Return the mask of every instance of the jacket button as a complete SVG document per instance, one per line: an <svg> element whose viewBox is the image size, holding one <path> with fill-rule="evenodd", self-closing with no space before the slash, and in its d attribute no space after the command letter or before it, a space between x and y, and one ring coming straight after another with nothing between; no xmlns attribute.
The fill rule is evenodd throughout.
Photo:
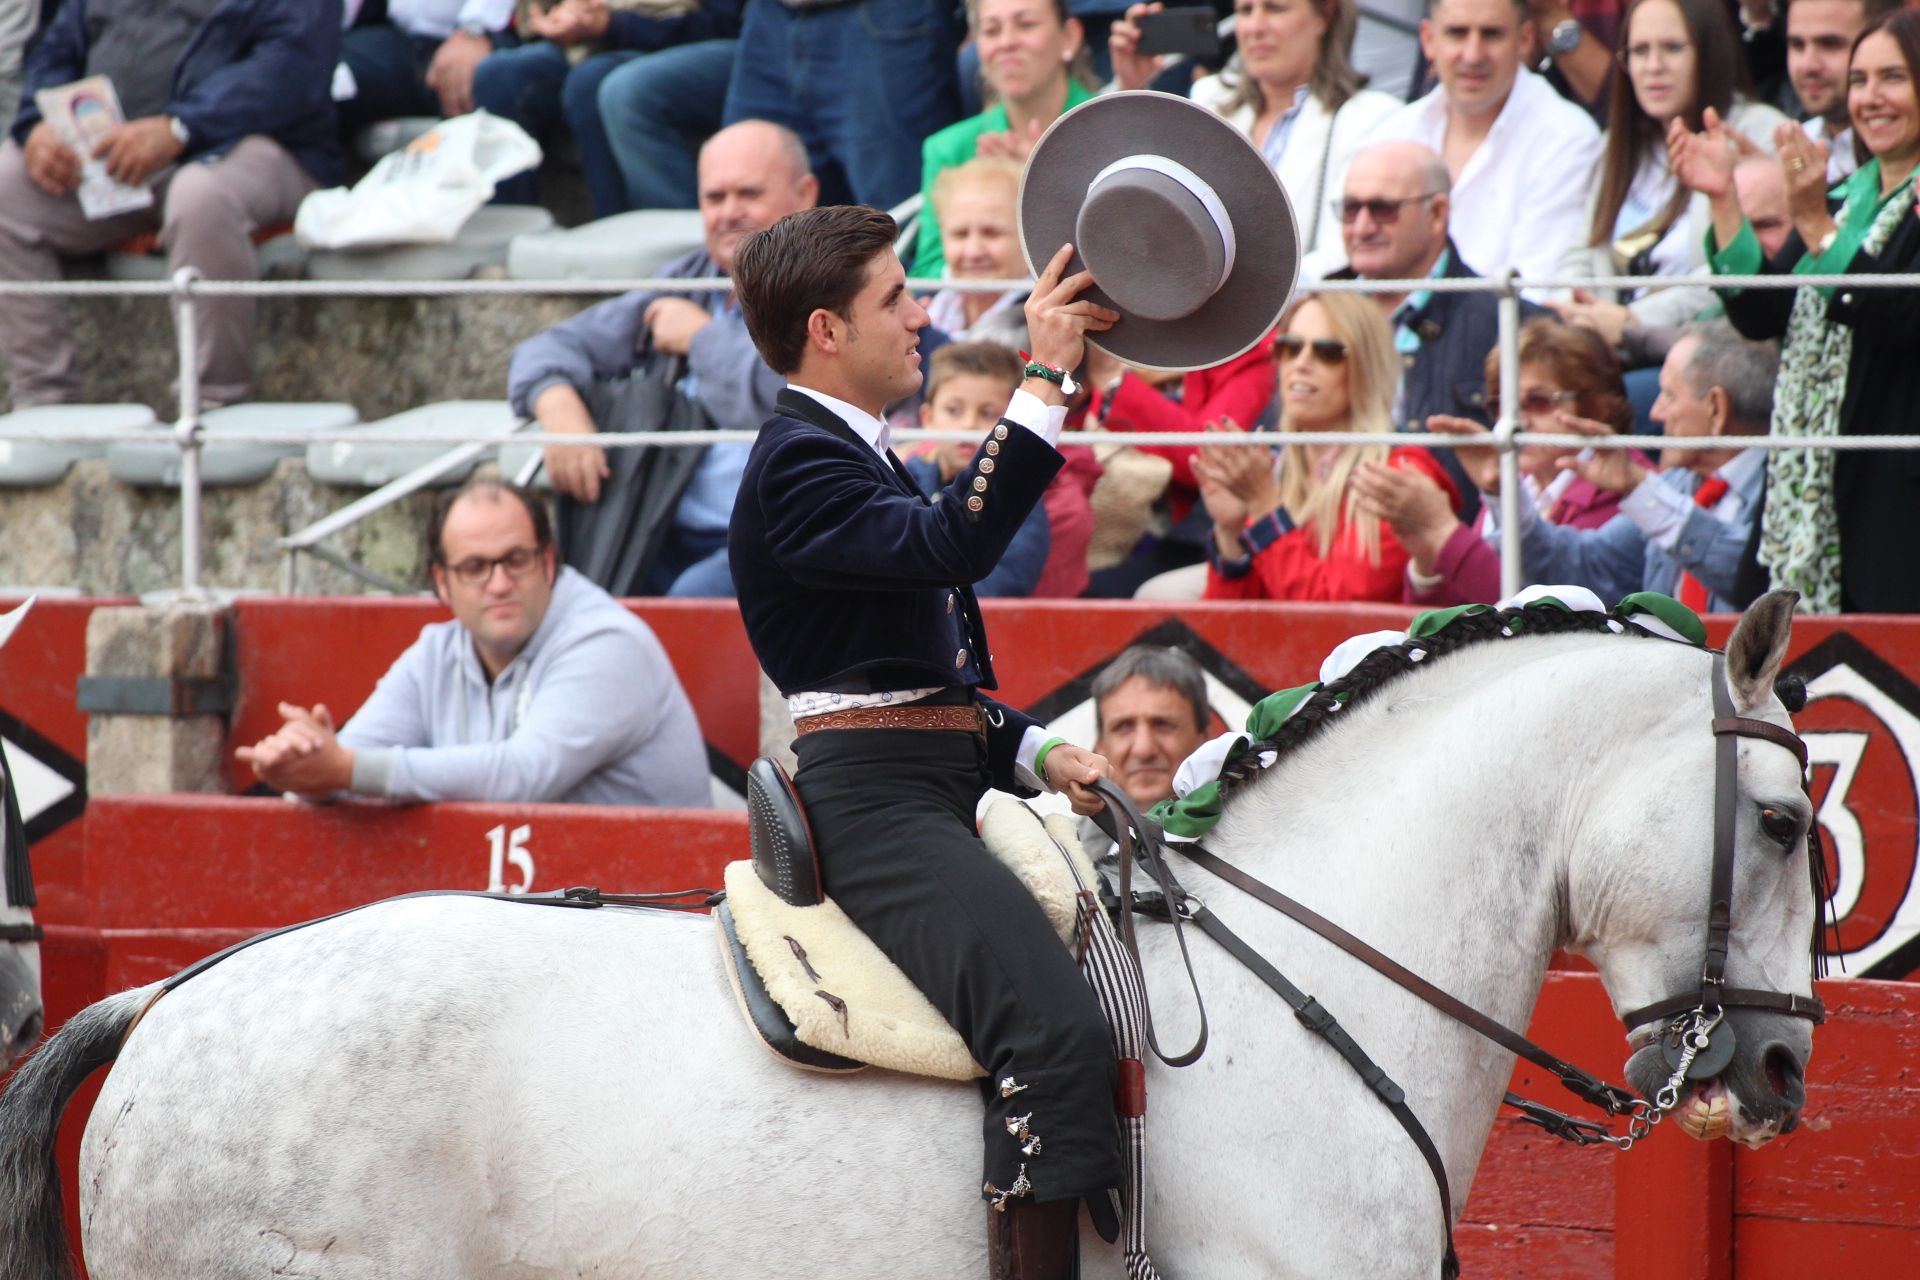
<svg viewBox="0 0 1920 1280"><path fill-rule="evenodd" d="M1852 305L1854 301L1854 296L1850 293L1841 294L1841 300L1843 304Z"/></svg>
<svg viewBox="0 0 1920 1280"><path fill-rule="evenodd" d="M966 500L966 506L969 511L977 514L983 510L984 506L984 501L978 494L970 497Z"/></svg>
<svg viewBox="0 0 1920 1280"><path fill-rule="evenodd" d="M980 459L977 465L977 469L980 473L991 475L998 464L990 457Z"/></svg>
<svg viewBox="0 0 1920 1280"><path fill-rule="evenodd" d="M954 609L956 598L953 593L949 593L946 602L946 612L951 614Z"/></svg>
<svg viewBox="0 0 1920 1280"><path fill-rule="evenodd" d="M995 440L1005 440L1008 435L1008 428L1003 422L994 428L993 435Z"/></svg>
<svg viewBox="0 0 1920 1280"><path fill-rule="evenodd" d="M957 669L961 669L965 667L968 657L967 650L963 648L957 652L955 660L955 665Z"/></svg>
<svg viewBox="0 0 1920 1280"><path fill-rule="evenodd" d="M985 450L989 457L997 456L1000 452L1001 448L999 441L990 439L985 446Z"/></svg>
<svg viewBox="0 0 1920 1280"><path fill-rule="evenodd" d="M978 493L984 493L988 486L988 481L985 476L976 476L972 483L973 489Z"/></svg>

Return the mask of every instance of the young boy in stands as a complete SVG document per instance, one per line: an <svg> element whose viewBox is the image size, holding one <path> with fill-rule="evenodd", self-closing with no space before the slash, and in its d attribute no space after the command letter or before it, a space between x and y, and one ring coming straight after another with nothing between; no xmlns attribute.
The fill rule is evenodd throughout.
<svg viewBox="0 0 1920 1280"><path fill-rule="evenodd" d="M920 492L933 499L969 466L1023 380L1023 362L1011 349L994 342L966 342L941 347L929 357L925 397L919 409L920 425L928 429L971 432L973 438L934 445L903 460ZM1046 507L1037 503L1024 519L993 571L973 585L978 597L1025 597L1031 595L1048 561L1051 539Z"/></svg>

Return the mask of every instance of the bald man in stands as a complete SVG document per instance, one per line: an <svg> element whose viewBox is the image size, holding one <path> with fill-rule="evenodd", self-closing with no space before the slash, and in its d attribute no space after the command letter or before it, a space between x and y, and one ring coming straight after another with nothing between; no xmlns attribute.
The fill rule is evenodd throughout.
<svg viewBox="0 0 1920 1280"><path fill-rule="evenodd" d="M784 380L765 365L752 345L731 292L665 293L637 291L599 304L519 345L511 359L508 396L515 412L535 418L546 432L589 435L601 430L652 430L661 425L622 414L622 381L661 355L683 360L678 387L722 429L757 429L770 415ZM620 595L733 596L726 554L727 525L750 445L722 444L700 449L657 450L624 483L642 485L637 526L627 535L653 547L635 581L601 584ZM706 244L656 273L665 279L730 276L736 247L749 234L816 203L818 186L799 138L782 126L752 119L730 126L707 141L698 158L699 200ZM548 446L543 459L555 489L567 503L596 504L613 474L606 451L598 447Z"/></svg>

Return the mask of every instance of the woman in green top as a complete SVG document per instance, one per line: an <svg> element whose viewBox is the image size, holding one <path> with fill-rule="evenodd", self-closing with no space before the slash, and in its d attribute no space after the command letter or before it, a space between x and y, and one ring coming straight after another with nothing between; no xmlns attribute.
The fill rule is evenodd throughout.
<svg viewBox="0 0 1920 1280"><path fill-rule="evenodd" d="M1826 191L1826 150L1791 124L1775 130L1794 231L1776 257L1765 258L1735 199L1730 178L1738 150L1719 118L1709 115L1700 134L1677 122L1669 134L1670 161L1683 182L1709 198L1712 220L1706 247L1715 274L1884 274L1920 272L1920 217L1915 216L1915 172L1920 166L1920 11L1894 11L1869 24L1854 45L1849 75L1849 111L1865 164L1840 187ZM1771 453L1758 556L1775 586L1797 589L1810 611L1920 612L1920 573L1913 572L1914 500L1920 493L1920 451L1781 450ZM1785 338L1771 430L1777 435L1824 436L1910 433L1920 419L1920 302L1909 289L1814 288L1721 290L1730 321L1748 338Z"/></svg>
<svg viewBox="0 0 1920 1280"><path fill-rule="evenodd" d="M943 170L982 155L1004 155L1023 163L1041 134L1059 115L1093 96L1085 81L1088 75L1081 22L1069 15L1064 0L969 0L968 9L971 32L978 48L982 75L994 101L986 110L931 135L923 145L923 203L918 217L913 277L939 279L947 267L932 199L934 183Z"/></svg>

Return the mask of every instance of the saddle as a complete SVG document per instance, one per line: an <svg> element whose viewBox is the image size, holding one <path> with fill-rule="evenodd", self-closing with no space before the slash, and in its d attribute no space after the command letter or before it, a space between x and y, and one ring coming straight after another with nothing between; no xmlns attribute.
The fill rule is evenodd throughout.
<svg viewBox="0 0 1920 1280"><path fill-rule="evenodd" d="M751 857L725 869L726 902L713 913L723 960L738 1003L756 1039L778 1058L804 1070L851 1073L870 1065L933 1078L967 1080L985 1076L962 1040L924 995L823 892L818 861L803 806L783 768L763 757L748 772L748 805ZM1075 945L1076 884L1065 859L1078 859L1084 883L1096 882L1070 820L1057 816L1044 820L1019 801L999 800L990 807L981 826L982 840L1034 894L1065 946Z"/></svg>

